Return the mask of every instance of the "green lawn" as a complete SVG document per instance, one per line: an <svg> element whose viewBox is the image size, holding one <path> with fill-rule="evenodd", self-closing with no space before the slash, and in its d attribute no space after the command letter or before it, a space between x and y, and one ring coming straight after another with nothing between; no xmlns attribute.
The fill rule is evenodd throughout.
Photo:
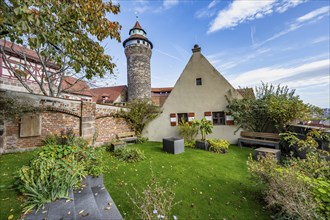
<svg viewBox="0 0 330 220"><path fill-rule="evenodd" d="M1 155L0 158L0 220L7 219L11 214L15 217L12 219L17 219L21 216L22 206L22 199L20 198L18 193L13 187L15 180L15 175L17 170L24 165L29 163L33 156L34 156L35 152L23 152L25 153L20 153Z"/></svg>
<svg viewBox="0 0 330 220"><path fill-rule="evenodd" d="M110 170L105 175L105 184L111 195L125 219L136 219L133 207L130 201L127 197L126 192L133 194L133 187L141 191L149 181L151 176L150 167L160 182L165 182L169 180L177 183L175 187L176 196L175 201L180 203L174 207L173 212L179 219L270 219L270 213L264 210L258 199L260 196L258 190L249 179L246 163L248 156L252 151L252 149L246 148L241 149L236 146L230 146L229 153L222 155L200 150L186 149L185 153L177 155L167 154L162 151L162 144L157 142L151 142L141 145L137 144L133 146L144 150L147 159L141 162L130 164L118 161L108 152L103 152L104 160L109 166ZM24 164L27 164L34 154L34 152L0 155L0 168L1 172L0 185L0 203L1 215L0 219L6 219L9 215L14 214L14 219L18 218L22 209L20 200L16 191L10 188L14 181L14 172Z"/></svg>

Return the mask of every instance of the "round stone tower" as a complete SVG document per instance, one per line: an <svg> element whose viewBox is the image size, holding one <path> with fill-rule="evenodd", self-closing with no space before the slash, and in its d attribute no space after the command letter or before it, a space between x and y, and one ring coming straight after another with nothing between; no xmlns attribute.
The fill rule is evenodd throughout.
<svg viewBox="0 0 330 220"><path fill-rule="evenodd" d="M122 43L125 49L125 53L127 60L127 70L128 92L128 101L132 101L135 99L146 99L151 100L151 87L150 64L150 60L153 46L146 36L146 32L143 30L138 21L137 21L132 29L130 29L129 34L130 36Z"/></svg>

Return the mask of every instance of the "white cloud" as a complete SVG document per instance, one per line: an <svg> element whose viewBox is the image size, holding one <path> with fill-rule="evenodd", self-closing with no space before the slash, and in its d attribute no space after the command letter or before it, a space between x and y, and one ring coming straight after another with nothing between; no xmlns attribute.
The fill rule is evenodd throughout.
<svg viewBox="0 0 330 220"><path fill-rule="evenodd" d="M287 1L283 1L283 4L278 6L276 9L276 12L282 13L288 10L289 8L294 7L304 2L306 2L306 0L285 0Z"/></svg>
<svg viewBox="0 0 330 220"><path fill-rule="evenodd" d="M163 3L164 8L167 9L171 8L177 5L178 3L179 5L179 0L164 0Z"/></svg>
<svg viewBox="0 0 330 220"><path fill-rule="evenodd" d="M212 0L214 1L210 2L207 8L210 9L214 7L219 1L217 0Z"/></svg>
<svg viewBox="0 0 330 220"><path fill-rule="evenodd" d="M327 6L320 8L310 12L298 18L297 17L297 22L300 23L305 22L321 15L328 14L329 14L330 6Z"/></svg>
<svg viewBox="0 0 330 220"><path fill-rule="evenodd" d="M293 31L298 29L307 24L309 24L321 19L324 17L329 15L329 11L330 7L329 6L325 6L325 7L320 8L312 11L300 17L299 17L289 24L289 26L285 29L275 34L271 37L260 43L256 44L256 46L260 46L268 42L276 39Z"/></svg>
<svg viewBox="0 0 330 220"><path fill-rule="evenodd" d="M176 60L181 62L184 63L185 63L183 60L175 56L165 52L158 49L155 49L153 50L161 54Z"/></svg>
<svg viewBox="0 0 330 220"><path fill-rule="evenodd" d="M294 82L291 84L295 87L298 87L302 85L301 77L303 74L307 74L315 78L314 82L320 83L325 81L323 79L325 75L329 78L329 73L330 59L324 59L317 61L301 65L294 67L266 67L260 68L246 72L237 76L232 81L233 84L237 86L253 86L261 81L268 82L280 82L285 84L287 82ZM321 76L314 73L322 71ZM297 76L297 80L292 80L292 76L293 77ZM323 80L315 80L318 78ZM311 81L306 79L305 79L305 81ZM294 84L295 81L298 84Z"/></svg>
<svg viewBox="0 0 330 220"><path fill-rule="evenodd" d="M202 8L195 13L195 16L198 18L208 18L214 16L216 13L216 8L215 6L220 2L217 0L213 0L213 1L209 3L207 7Z"/></svg>
<svg viewBox="0 0 330 220"><path fill-rule="evenodd" d="M294 7L306 1L304 0L273 0L251 1L246 1L234 0L228 7L218 12L217 17L212 21L208 31L210 33L220 30L234 27L238 25L247 21L252 20L259 19L267 15L269 15L275 12L281 13L292 7Z"/></svg>
<svg viewBox="0 0 330 220"><path fill-rule="evenodd" d="M313 44L324 42L329 42L330 38L329 40L329 36L323 36L319 37L313 40L312 43Z"/></svg>

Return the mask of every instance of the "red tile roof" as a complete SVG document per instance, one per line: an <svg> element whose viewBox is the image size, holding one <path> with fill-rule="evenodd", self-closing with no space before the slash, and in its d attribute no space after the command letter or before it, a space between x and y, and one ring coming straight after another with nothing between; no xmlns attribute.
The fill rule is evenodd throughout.
<svg viewBox="0 0 330 220"><path fill-rule="evenodd" d="M173 89L173 87L165 87L161 88L151 88L151 92L171 92Z"/></svg>
<svg viewBox="0 0 330 220"><path fill-rule="evenodd" d="M26 57L29 62L40 63L40 59L38 55L35 51L13 43L12 42L1 39L0 42L0 46L3 46L6 53L7 54L23 59L25 55ZM54 63L52 62L48 62L46 65L51 68L55 69L59 69L60 67Z"/></svg>
<svg viewBox="0 0 330 220"><path fill-rule="evenodd" d="M91 92L93 95L92 101L97 102L98 100L102 100L102 96L106 96L108 98L107 101L115 101L123 92L128 87L125 85L121 85L119 86L107 87L95 88L91 89Z"/></svg>
<svg viewBox="0 0 330 220"><path fill-rule="evenodd" d="M142 29L142 28L138 21L137 20L133 28L134 29Z"/></svg>
<svg viewBox="0 0 330 220"><path fill-rule="evenodd" d="M62 92L63 92L80 95L88 96L92 97L93 95L91 92L89 85L84 81L70 76L67 76L63 78L62 85L61 84Z"/></svg>

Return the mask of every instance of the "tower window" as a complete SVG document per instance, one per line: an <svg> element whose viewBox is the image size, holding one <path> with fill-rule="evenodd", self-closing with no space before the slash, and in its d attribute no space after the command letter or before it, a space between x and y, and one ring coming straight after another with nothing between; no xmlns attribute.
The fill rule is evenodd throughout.
<svg viewBox="0 0 330 220"><path fill-rule="evenodd" d="M202 78L196 78L196 85L202 85Z"/></svg>
<svg viewBox="0 0 330 220"><path fill-rule="evenodd" d="M140 42L140 40L137 40L138 45Z"/></svg>

